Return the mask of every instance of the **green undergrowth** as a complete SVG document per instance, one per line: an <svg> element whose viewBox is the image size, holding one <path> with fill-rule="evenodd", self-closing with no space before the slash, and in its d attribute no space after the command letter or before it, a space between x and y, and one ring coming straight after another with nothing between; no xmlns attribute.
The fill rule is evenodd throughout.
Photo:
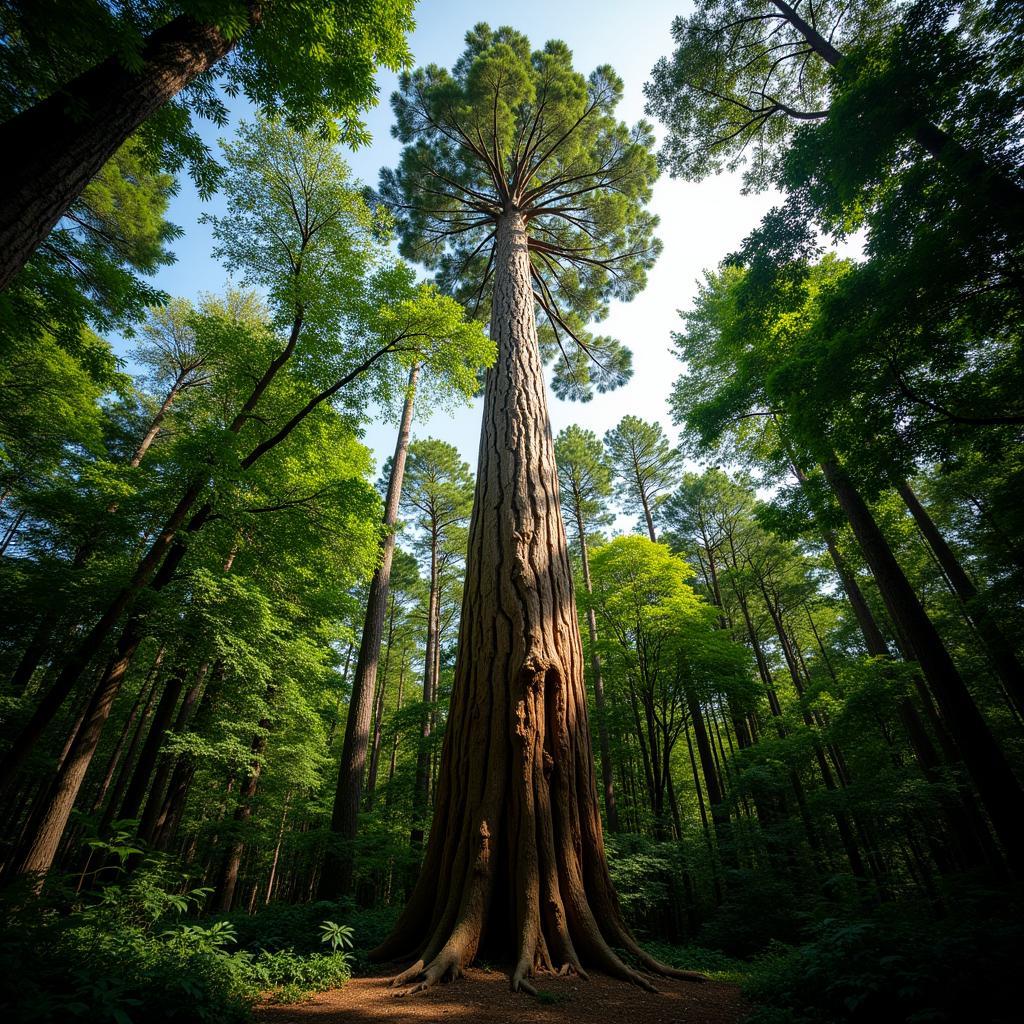
<svg viewBox="0 0 1024 1024"><path fill-rule="evenodd" d="M740 985L754 1008L746 1024L960 1024L1007 1024L1020 1020L1017 978L1020 950L1024 949L1024 916L1020 899L1008 899L1006 893L958 892L949 912L918 902L889 904L859 915L818 916L805 922L800 942L772 941L752 956L740 958L706 946L644 942L645 949L662 962L680 968L701 971L713 979Z"/></svg>
<svg viewBox="0 0 1024 1024"><path fill-rule="evenodd" d="M747 961L731 956L721 951L696 945L675 945L649 941L644 941L643 948L656 959L669 966L681 969L698 971L707 975L714 980L738 984L744 984L751 974L751 964Z"/></svg>
<svg viewBox="0 0 1024 1024"><path fill-rule="evenodd" d="M955 913L940 917L919 905L888 905L860 919L824 919L810 926L806 941L794 945L774 943L750 962L743 992L757 1007L748 1024L964 1024L1006 1024L1020 1020L1018 982L1020 949L1024 949L1024 925L1018 901L1009 900L981 895L958 905Z"/></svg>
<svg viewBox="0 0 1024 1024"><path fill-rule="evenodd" d="M214 918L198 916L211 891L203 888L182 891L182 878L167 866L154 861L83 896L53 884L39 897L27 889L8 888L0 902L0 1019L27 1024L63 1024L67 1022L130 1024L170 1021L240 1024L250 1019L252 1007L259 1001L298 1002L314 993L343 985L352 975L352 929L323 913L324 906L308 905L301 916L269 911L249 917L234 916Z"/></svg>

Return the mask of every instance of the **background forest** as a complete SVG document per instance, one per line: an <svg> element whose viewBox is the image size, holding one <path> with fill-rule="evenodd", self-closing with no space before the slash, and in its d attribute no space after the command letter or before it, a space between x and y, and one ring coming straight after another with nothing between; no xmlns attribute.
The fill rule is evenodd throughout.
<svg viewBox="0 0 1024 1024"><path fill-rule="evenodd" d="M457 139L495 172L500 137L514 138L518 175L562 146L558 198L534 185L530 255L541 354L555 396L597 410L555 431L558 489L572 563L604 845L623 917L645 948L667 964L742 983L756 1022L1015 1020L1024 843L1024 356L1024 7L1013 0L863 1L700 0L639 29L663 53L643 85L648 121L626 126L614 112L627 87L611 67L580 67L537 17L508 29L445 19L445 32L466 47L449 72L410 53L411 0L282 3L49 0L0 3L0 140L13 160L0 197L0 760L1 1008L14 1021L246 1020L261 997L290 1003L363 972L412 892L429 843L455 675L476 482L471 464L484 382L498 350L488 331L491 201L451 141L443 108L494 126L489 140ZM659 197L722 173L738 203L765 202L733 247L705 238L701 281L674 280L672 335L611 338L618 310L641 291L662 247L650 193L660 173ZM376 181L356 177L381 74L399 73L386 123L403 148ZM161 281L194 232L223 273L190 298L168 294ZM540 81L568 111L565 137L534 141ZM646 348L671 351L674 377L630 391ZM167 218L181 191L194 198L200 221L179 227ZM573 137L593 108L601 133Z"/></svg>

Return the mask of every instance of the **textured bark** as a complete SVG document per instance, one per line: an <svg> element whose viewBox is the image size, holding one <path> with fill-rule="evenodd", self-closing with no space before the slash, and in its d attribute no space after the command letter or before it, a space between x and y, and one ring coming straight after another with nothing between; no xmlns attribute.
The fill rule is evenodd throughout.
<svg viewBox="0 0 1024 1024"><path fill-rule="evenodd" d="M399 509L419 367L415 363L410 372L385 502L384 523L385 532L381 547L381 559L372 577L369 589L362 638L354 676L332 813L331 829L339 843L326 860L319 883L320 897L326 899L348 894L352 888L354 865L352 842L356 836L365 764L373 715L373 699L385 620Z"/></svg>
<svg viewBox="0 0 1024 1024"><path fill-rule="evenodd" d="M438 792L424 865L412 895L392 935L372 954L379 960L412 953L418 959L393 983L417 982L416 989L459 975L485 941L513 954L512 989L534 991L527 978L536 971L560 967L581 972L585 963L650 988L650 983L620 960L611 946L625 947L651 969L666 971L639 948L621 920L605 857L588 727L581 647L535 323L525 222L519 210L507 207L497 225L491 329L499 354L488 373L455 677L441 761Z"/></svg>
<svg viewBox="0 0 1024 1024"><path fill-rule="evenodd" d="M1024 817L1024 791L974 701L940 636L902 570L871 512L843 469L830 459L821 464L825 476L846 516L877 583L888 611L903 640L915 654L929 689L940 709L944 726L950 730L1012 867L1018 874L1024 867L1024 840L1019 826Z"/></svg>
<svg viewBox="0 0 1024 1024"><path fill-rule="evenodd" d="M232 49L234 42L213 25L201 24L183 14L150 34L141 53L142 66L132 71L115 55L88 70L44 100L0 125L0 149L10 155L0 176L0 289L5 288L102 167L137 128L199 75L208 70ZM251 23L259 18L259 4L248 4Z"/></svg>
<svg viewBox="0 0 1024 1024"><path fill-rule="evenodd" d="M99 812L102 807L115 772L121 763L121 756L131 736L124 762L123 777L119 776L119 784L114 788L115 799L119 802L127 777L127 767L133 759L145 725L153 708L158 688L158 672L164 656L164 649L160 648L150 672L140 690L109 760L102 780L92 805L92 814ZM138 719L138 727L133 730Z"/></svg>

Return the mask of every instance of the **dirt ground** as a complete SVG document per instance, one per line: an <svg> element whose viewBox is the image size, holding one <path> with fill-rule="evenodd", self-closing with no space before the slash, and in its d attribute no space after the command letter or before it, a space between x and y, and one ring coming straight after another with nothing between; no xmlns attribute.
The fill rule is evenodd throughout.
<svg viewBox="0 0 1024 1024"><path fill-rule="evenodd" d="M464 978L405 998L396 997L389 985L391 974L355 978L340 989L318 994L305 1003L287 1006L265 1005L257 1010L256 1019L261 1024L368 1024L379 1021L388 1024L423 1024L430 1021L444 1021L448 1024L556 1024L735 1024L739 1024L750 1010L736 986L716 981L697 983L657 979L658 994L648 993L633 986L592 973L589 982L574 978L540 978L535 981L540 998L510 992L507 976L501 970L468 969Z"/></svg>

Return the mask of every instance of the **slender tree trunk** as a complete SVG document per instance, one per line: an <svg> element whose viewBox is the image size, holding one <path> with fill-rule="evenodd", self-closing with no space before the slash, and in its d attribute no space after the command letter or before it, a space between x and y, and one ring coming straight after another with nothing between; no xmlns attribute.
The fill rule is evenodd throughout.
<svg viewBox="0 0 1024 1024"><path fill-rule="evenodd" d="M239 801L233 816L236 830L243 826L252 816L253 800L256 794L262 766L261 758L266 746L267 738L266 732L272 723L267 719L262 719L259 724L261 731L253 737L250 748L252 759L239 792ZM236 832L229 843L220 871L218 881L215 887L214 902L216 910L227 913L231 909L238 880L244 846L244 839Z"/></svg>
<svg viewBox="0 0 1024 1024"><path fill-rule="evenodd" d="M23 510L18 512L0 541L0 556L4 555L26 516L26 512Z"/></svg>
<svg viewBox="0 0 1024 1024"><path fill-rule="evenodd" d="M169 410L180 394L191 370L182 370L178 375L166 395L160 407L154 415L143 437L140 441L129 463L130 468L137 468L141 463L158 435Z"/></svg>
<svg viewBox="0 0 1024 1024"><path fill-rule="evenodd" d="M370 746L370 762L367 779L365 805L367 811L372 810L379 771L383 718L387 693L390 659L394 638L395 598L393 593L390 599L390 608L385 660L382 673L376 689L374 705L372 738Z"/></svg>
<svg viewBox="0 0 1024 1024"><path fill-rule="evenodd" d="M109 760L101 783L92 804L92 813L98 812L102 806L115 773L121 761L121 756L131 735L131 740L125 760L126 766L134 756L145 723L151 713L157 690L157 675L164 656L164 648L161 647L146 679L140 687L137 698L129 714L124 727ZM139 723L138 728L133 731L137 718Z"/></svg>
<svg viewBox="0 0 1024 1024"><path fill-rule="evenodd" d="M936 558L953 592L960 602L982 641L991 663L1018 715L1024 715L1024 670L1009 639L1005 635L985 605L974 584L929 514L907 482L897 479L895 486Z"/></svg>
<svg viewBox="0 0 1024 1024"><path fill-rule="evenodd" d="M893 96L893 114L906 119L913 138L939 163L950 170L988 200L989 205L1010 223L1019 226L1019 219L1024 208L1024 189L1018 184L990 164L979 154L971 151L906 103L898 96ZM821 58L833 67L842 61L843 54L797 13L793 6L783 0L772 0L775 6Z"/></svg>
<svg viewBox="0 0 1024 1024"><path fill-rule="evenodd" d="M174 766L174 759L165 752L159 758L149 789L149 793L140 818L138 833L141 840L147 843L152 843L155 835L169 782ZM198 704L208 670L208 663L202 663L199 668L192 683L181 702L173 728L174 735L181 735L187 727ZM166 729L157 748L166 740L167 733Z"/></svg>
<svg viewBox="0 0 1024 1024"><path fill-rule="evenodd" d="M161 747L169 729L185 684L186 668L180 664L169 675L150 725L146 740L143 745L131 779L122 800L118 816L122 819L135 819L138 815L146 792L151 782Z"/></svg>
<svg viewBox="0 0 1024 1024"><path fill-rule="evenodd" d="M412 845L417 848L422 844L424 833L423 825L429 811L430 759L427 741L431 733L432 715L428 707L436 698L436 687L435 672L436 668L438 581L438 540L435 526L431 539L431 555L426 644L424 657L423 710L421 729L421 741L417 752L416 771L414 783Z"/></svg>
<svg viewBox="0 0 1024 1024"><path fill-rule="evenodd" d="M54 628L60 618L62 607L55 601L52 606L45 612L36 627L11 678L11 689L20 695L28 684L40 662L50 646ZM187 374L183 371L171 387L129 462L130 468L138 468L159 432L167 413L179 394ZM79 545L74 554L71 564L72 570L80 569L87 564L96 550L97 540L94 536ZM107 515L113 514L119 506L116 502L107 507Z"/></svg>
<svg viewBox="0 0 1024 1024"><path fill-rule="evenodd" d="M728 835L730 820L712 751L710 739L703 717L703 711L693 692L687 691L686 698L694 733L695 742L703 776L712 821L718 843L719 855L726 862L733 860L730 848L730 839Z"/></svg>
<svg viewBox="0 0 1024 1024"><path fill-rule="evenodd" d="M638 478L638 487L642 505L646 527L648 532L649 538L652 542L657 543L657 535L648 497L641 481Z"/></svg>
<svg viewBox="0 0 1024 1024"><path fill-rule="evenodd" d="M387 781L387 790L385 802L385 806L390 809L394 799L394 792L391 784L395 773L399 740L399 735L396 729L392 742ZM403 647L399 676L398 690L396 702L396 709L400 712L403 702L404 678L406 666L406 649Z"/></svg>
<svg viewBox="0 0 1024 1024"><path fill-rule="evenodd" d="M269 905L271 901L275 884L280 853L288 815L291 792L290 789L286 794L279 828L269 873L264 905Z"/></svg>
<svg viewBox="0 0 1024 1024"><path fill-rule="evenodd" d="M0 789L7 784L65 700L89 662L101 651L121 617L130 610L144 589L158 591L170 582L187 550L178 532L195 533L202 529L213 512L213 505L208 501L192 512L208 484L207 473L196 473L128 580L116 594L98 620L71 653L50 688L37 705L32 715L0 762ZM304 307L298 303L287 343L266 368L235 415L228 428L228 433L239 434L262 397L278 373L294 354L304 322ZM100 712L116 694L122 677L141 637L141 621L137 618L129 621L118 643L118 651L93 697ZM243 472L285 438L318 403L315 398L274 435L257 445L239 464ZM367 359L319 397L335 392L370 366L383 353L383 349Z"/></svg>
<svg viewBox="0 0 1024 1024"><path fill-rule="evenodd" d="M410 433L414 399L419 370L418 364L414 364L410 372L385 502L384 531L380 562L372 577L369 589L362 638L354 676L331 821L331 827L336 845L330 847L320 878L319 895L324 899L346 895L351 891L355 866L353 844L356 835L365 764L373 711L373 699L386 612L400 500Z"/></svg>
<svg viewBox="0 0 1024 1024"><path fill-rule="evenodd" d="M642 951L623 924L607 869L588 727L582 652L566 539L559 508L557 476L536 329L525 219L514 206L503 213L496 228L494 290L490 321L499 356L488 374L454 685L440 768L440 783L423 868L413 893L392 935L372 955L380 960L419 949L419 959L402 977L428 984L462 973L486 937L500 944L513 937L512 989L533 990L527 978L539 966L568 965L578 971L585 960L616 976L651 986L618 958L611 945L624 947L652 968L665 970Z"/></svg>
<svg viewBox="0 0 1024 1024"><path fill-rule="evenodd" d="M601 661L597 646L598 639L595 610L588 606L587 617L591 656L591 665L597 718L604 801L609 832L618 832L619 826L615 797L605 701L604 684ZM588 597L593 592L585 527L580 509L579 499L574 502L577 512L577 526L584 584Z"/></svg>
<svg viewBox="0 0 1024 1024"><path fill-rule="evenodd" d="M80 75L47 98L14 116L0 127L0 150L18 157L4 161L0 182L0 290L5 288L116 150L149 118L191 82L227 55L236 43L213 25L200 23L183 14L150 34L142 50L140 66L130 70L119 56L112 56ZM250 26L260 19L260 5L251 1L247 5Z"/></svg>
<svg viewBox="0 0 1024 1024"><path fill-rule="evenodd" d="M849 521L866 560L871 568L892 620L916 655L927 683L941 710L945 725L950 729L1012 867L1018 874L1024 867L1024 835L1019 826L1024 817L1024 792L969 692L942 640L902 570L875 519L845 472L834 461L826 460L822 465L825 476Z"/></svg>

